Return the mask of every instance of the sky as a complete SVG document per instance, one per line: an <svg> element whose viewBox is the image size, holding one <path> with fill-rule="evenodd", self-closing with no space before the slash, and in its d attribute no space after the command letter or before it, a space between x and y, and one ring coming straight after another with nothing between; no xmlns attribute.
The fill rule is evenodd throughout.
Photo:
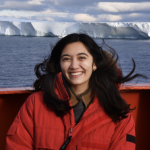
<svg viewBox="0 0 150 150"><path fill-rule="evenodd" d="M148 1L136 0L138 1L132 0L128 0L124 1L120 0L102 0L104 1L96 0L0 0L0 19L4 18L5 19L19 19L45 21L66 22L150 22L150 0Z"/></svg>

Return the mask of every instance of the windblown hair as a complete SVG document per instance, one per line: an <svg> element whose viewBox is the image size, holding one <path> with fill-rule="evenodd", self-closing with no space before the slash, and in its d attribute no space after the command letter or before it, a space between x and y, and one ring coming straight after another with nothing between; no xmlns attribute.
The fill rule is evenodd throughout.
<svg viewBox="0 0 150 150"><path fill-rule="evenodd" d="M132 58L133 64L133 68L131 72L127 76L123 76L117 64L118 56L114 49L106 45L103 40L103 45L107 46L107 51L102 49L103 46L98 46L96 42L92 38L85 34L78 34L74 33L67 36L59 40L52 50L50 56L41 63L35 66L35 73L38 79L34 83L35 91L44 90L44 100L47 105L53 109L58 116L62 116L69 112L72 107L70 107L68 101L63 101L58 98L55 92L54 88L56 79L56 75L61 72L60 61L61 54L66 45L75 42L79 41L83 43L89 52L93 57L94 62L98 68L92 73L90 80L90 86L92 87L92 91L96 93L100 103L104 109L107 115L115 122L119 121L127 117L127 113L131 111L130 106L120 95L118 88L119 85L126 82L131 80L139 76L146 77L138 73L132 76L135 69L135 63Z"/></svg>

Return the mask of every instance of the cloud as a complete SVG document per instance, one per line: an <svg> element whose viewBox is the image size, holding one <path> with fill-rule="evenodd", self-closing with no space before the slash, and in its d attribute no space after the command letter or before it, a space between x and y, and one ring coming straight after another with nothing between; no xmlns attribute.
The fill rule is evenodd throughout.
<svg viewBox="0 0 150 150"><path fill-rule="evenodd" d="M0 0L0 16L3 17L31 19L37 20L56 21L63 21L67 22L71 21L90 22L94 22L123 21L121 22L126 21L126 22L131 21L149 21L150 19L149 15L150 9L150 2L144 2L139 0L135 1L136 0L130 0L133 1L129 3L129 0L127 0L124 2L121 0L115 0L115 2L112 1L114 0L107 0L107 2L104 1L106 0L99 1L101 0L46 0Z"/></svg>
<svg viewBox="0 0 150 150"><path fill-rule="evenodd" d="M98 0L91 0L93 1L89 0L46 0L43 2L47 4L49 3L49 1L53 2L54 5L56 5L64 7L64 6L67 7L65 6L69 7L67 6L71 7L69 6L73 7L75 6L76 7L77 6L82 8L86 6L90 6L94 4L94 3L98 3L100 1Z"/></svg>
<svg viewBox="0 0 150 150"><path fill-rule="evenodd" d="M4 10L0 12L0 17L5 17L13 19L13 18L16 19L16 18L19 19L23 18L24 20L26 17L27 21L28 19L32 20L47 21L68 21L68 20L72 21L74 20L70 18L73 18L71 14L58 12L53 12L49 9L46 10L37 12L35 11L16 11L8 10Z"/></svg>
<svg viewBox="0 0 150 150"><path fill-rule="evenodd" d="M27 11L29 12L23 11L15 11L7 10L3 10L2 12L1 10L0 16L11 16L22 17L35 16L39 14L38 12L32 11Z"/></svg>
<svg viewBox="0 0 150 150"><path fill-rule="evenodd" d="M88 22L92 22L96 21L96 18L95 17L88 14L78 14L74 15L74 20L79 21Z"/></svg>
<svg viewBox="0 0 150 150"><path fill-rule="evenodd" d="M46 5L41 5L39 2L41 1L37 1L34 5L34 3L31 3L33 2L32 0L30 4L29 2L25 2L11 1L7 1L2 5L0 5L0 10L26 10L37 11L44 10L49 7Z"/></svg>
<svg viewBox="0 0 150 150"><path fill-rule="evenodd" d="M129 14L124 14L123 17L123 21L127 21L128 19L128 22L149 22L150 18L150 15L145 13L131 13Z"/></svg>
<svg viewBox="0 0 150 150"><path fill-rule="evenodd" d="M150 2L135 3L131 3L117 2L99 2L98 5L98 9L108 12L126 12L141 11L150 11Z"/></svg>
<svg viewBox="0 0 150 150"><path fill-rule="evenodd" d="M103 15L98 15L98 21L104 21L102 22L107 21L119 21L123 18L119 15L115 15L107 14L101 14Z"/></svg>
<svg viewBox="0 0 150 150"><path fill-rule="evenodd" d="M44 20L49 21L55 21L53 18L45 16L33 16L29 19L41 21L46 21Z"/></svg>
<svg viewBox="0 0 150 150"><path fill-rule="evenodd" d="M42 2L45 0L33 0L31 1L27 1L28 4L38 5L42 5Z"/></svg>

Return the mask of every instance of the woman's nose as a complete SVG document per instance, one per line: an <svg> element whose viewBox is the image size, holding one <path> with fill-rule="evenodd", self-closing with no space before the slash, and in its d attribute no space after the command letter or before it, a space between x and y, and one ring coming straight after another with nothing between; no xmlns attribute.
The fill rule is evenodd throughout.
<svg viewBox="0 0 150 150"><path fill-rule="evenodd" d="M71 62L70 67L70 69L77 69L79 66L79 62L75 59L74 58Z"/></svg>

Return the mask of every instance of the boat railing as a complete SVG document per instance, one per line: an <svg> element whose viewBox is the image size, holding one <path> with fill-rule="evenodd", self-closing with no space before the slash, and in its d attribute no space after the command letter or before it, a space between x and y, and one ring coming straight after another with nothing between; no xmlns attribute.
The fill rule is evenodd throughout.
<svg viewBox="0 0 150 150"><path fill-rule="evenodd" d="M126 84L121 86L120 91L121 96L127 101L127 103L131 104L131 108L135 108L136 106L136 109L132 111L132 114L135 121L136 141L136 150L150 150L150 83L146 83L138 84L140 83L136 84ZM3 150L5 149L5 140L6 134L8 130L19 110L21 106L29 95L33 92L33 88L29 87L19 87L17 88L0 88L0 149Z"/></svg>

